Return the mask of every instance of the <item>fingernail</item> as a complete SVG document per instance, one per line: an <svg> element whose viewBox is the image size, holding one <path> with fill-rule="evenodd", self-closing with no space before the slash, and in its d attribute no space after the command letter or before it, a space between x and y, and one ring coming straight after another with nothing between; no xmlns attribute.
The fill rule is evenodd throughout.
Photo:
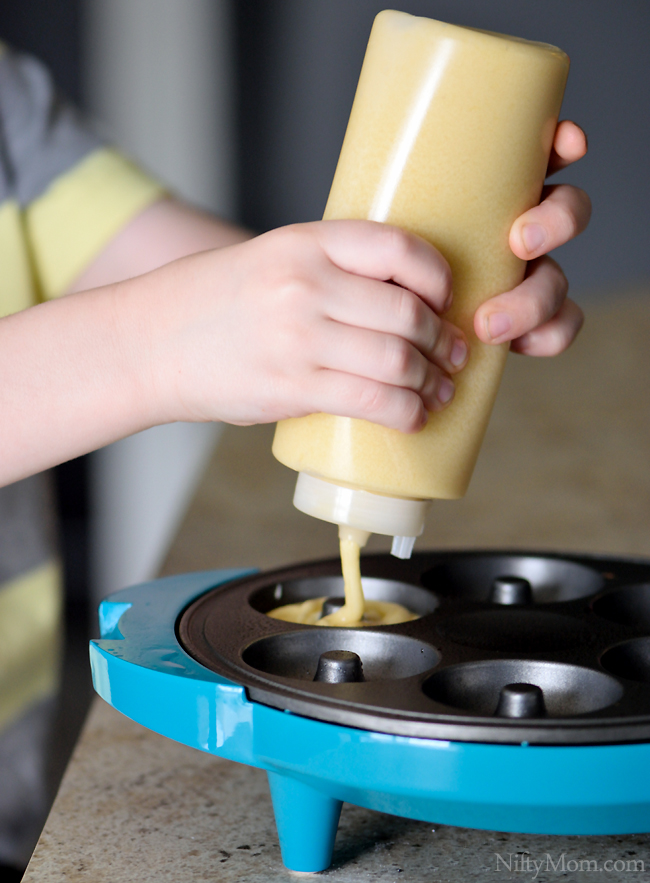
<svg viewBox="0 0 650 883"><path fill-rule="evenodd" d="M454 394L454 384L449 378L443 377L439 384L437 392L437 398L442 405L447 404L452 398Z"/></svg>
<svg viewBox="0 0 650 883"><path fill-rule="evenodd" d="M522 232L522 238L527 251L530 253L537 251L544 243L546 239L546 230L540 225L531 223L523 225Z"/></svg>
<svg viewBox="0 0 650 883"><path fill-rule="evenodd" d="M466 343L462 339L458 338L453 345L450 356L450 362L455 367L460 367L465 361L467 356L468 350Z"/></svg>
<svg viewBox="0 0 650 883"><path fill-rule="evenodd" d="M493 340L497 339L508 333L512 327L512 319L508 314L502 313L496 313L489 316L486 323L486 328L488 336Z"/></svg>

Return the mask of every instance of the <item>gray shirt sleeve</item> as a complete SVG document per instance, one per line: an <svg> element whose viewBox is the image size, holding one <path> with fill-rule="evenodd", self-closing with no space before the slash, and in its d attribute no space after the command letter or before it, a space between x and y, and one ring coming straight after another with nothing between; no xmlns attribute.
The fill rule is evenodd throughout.
<svg viewBox="0 0 650 883"><path fill-rule="evenodd" d="M14 197L23 207L42 194L53 180L73 167L90 152L101 146L101 139L95 135L83 121L75 109L58 95L49 72L42 64L32 57L19 54L6 47L0 57L0 202Z"/></svg>

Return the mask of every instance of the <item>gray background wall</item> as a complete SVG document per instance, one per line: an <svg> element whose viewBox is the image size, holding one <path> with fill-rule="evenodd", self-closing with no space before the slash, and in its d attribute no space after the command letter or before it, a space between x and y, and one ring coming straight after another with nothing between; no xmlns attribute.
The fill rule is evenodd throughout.
<svg viewBox="0 0 650 883"><path fill-rule="evenodd" d="M591 227L580 240L563 248L558 255L576 292L583 299L631 283L650 279L650 250L648 246L650 187L648 144L650 132L650 4L645 0L406 0L393 4L380 0L236 0L239 30L241 212L247 221L261 230L280 224L317 218L322 212L335 165L373 17L381 9L391 5L408 12L554 43L567 51L573 62L562 116L578 120L590 137L590 153L576 168L555 179L572 181L589 191L595 208Z"/></svg>

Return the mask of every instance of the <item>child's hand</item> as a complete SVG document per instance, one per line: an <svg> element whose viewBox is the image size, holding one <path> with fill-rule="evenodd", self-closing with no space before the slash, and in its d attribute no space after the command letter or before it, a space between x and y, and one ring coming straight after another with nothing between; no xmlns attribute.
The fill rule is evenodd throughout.
<svg viewBox="0 0 650 883"><path fill-rule="evenodd" d="M463 367L468 354L463 332L440 317L449 303L451 284L450 267L437 250L420 238L393 227L367 221L328 221L282 228L236 246L184 258L139 280L148 280L148 293L140 306L153 321L150 354L158 411L155 422L174 420L221 420L237 424L267 422L321 411L368 420L408 432L417 431L426 423L426 412L441 409L454 395L450 376Z"/></svg>
<svg viewBox="0 0 650 883"><path fill-rule="evenodd" d="M524 282L513 290L490 299L476 311L474 326L477 335L484 343L500 343L512 341L512 351L529 355L550 356L559 354L571 344L583 324L583 314L579 307L567 297L568 283L559 265L545 254L570 240L584 230L588 223L591 211L590 199L584 191L569 185L545 186L543 201L517 219L510 232L510 246L518 257L530 261ZM587 150L586 136L578 126L569 121L563 121L557 127L548 172L552 174L584 156Z"/></svg>
<svg viewBox="0 0 650 883"><path fill-rule="evenodd" d="M468 347L461 331L440 317L450 304L451 282L448 264L436 250L421 239L389 226L361 221L332 221L282 228L235 247L189 257L151 275L152 312L168 317L164 336L155 345L165 383L158 386L162 420L220 420L241 424L266 422L320 411L369 420L410 433L425 425L427 412L444 408L454 395L452 376L465 365ZM533 355L555 355L568 347L583 324L580 308L567 298L567 281L558 265L544 254L579 234L589 221L590 201L583 191L567 185L546 188L544 201L518 218L510 233L510 245L517 256L531 260L525 281L512 291L490 299L476 312L475 329L479 339L491 344L512 341L513 350ZM557 127L549 175L581 157L586 153L586 136L575 124L565 121Z"/></svg>

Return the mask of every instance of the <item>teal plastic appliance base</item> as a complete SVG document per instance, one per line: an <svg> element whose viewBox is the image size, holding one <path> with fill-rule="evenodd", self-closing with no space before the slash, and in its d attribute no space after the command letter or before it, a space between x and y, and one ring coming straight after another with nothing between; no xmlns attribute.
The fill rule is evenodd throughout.
<svg viewBox="0 0 650 883"><path fill-rule="evenodd" d="M184 652L174 633L179 615L195 598L214 587L254 571L248 570L202 572L158 580L119 592L103 602L99 611L101 639L90 643L94 688L105 701L133 720L158 733L199 750L267 770L284 864L292 870L317 872L329 867L342 801L392 814L435 823L494 830L543 834L630 834L650 831L650 743L585 746L541 746L470 743L404 737L356 729L306 718L250 701L244 688L205 668Z"/></svg>

